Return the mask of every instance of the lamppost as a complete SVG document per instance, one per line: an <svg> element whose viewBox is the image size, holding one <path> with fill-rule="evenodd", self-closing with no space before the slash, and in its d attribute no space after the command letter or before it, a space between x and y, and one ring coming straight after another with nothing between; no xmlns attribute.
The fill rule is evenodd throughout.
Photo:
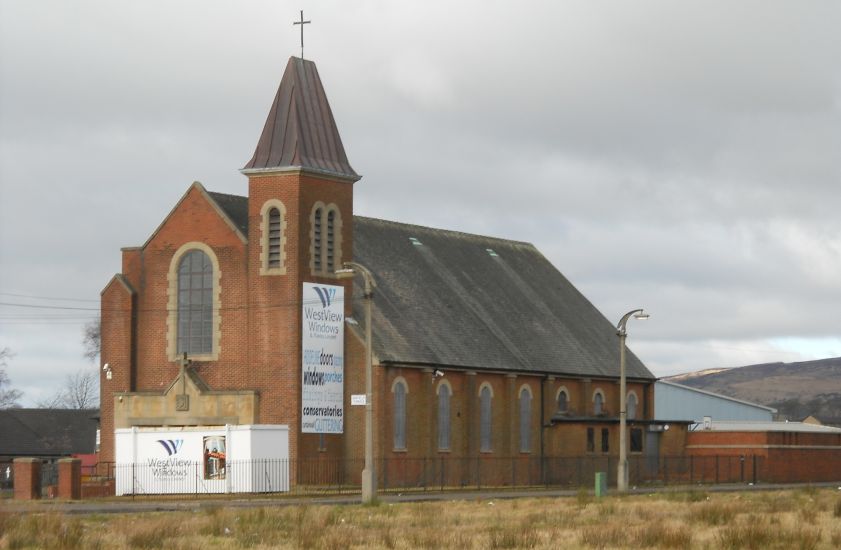
<svg viewBox="0 0 841 550"><path fill-rule="evenodd" d="M376 286L372 273L365 267L355 262L343 262L343 269L337 270L336 274L341 277L352 277L357 273L363 277L364 283L364 290L366 325L365 337L366 341L366 378L365 453L365 464L362 474L362 503L369 503L376 498L376 475L373 457L373 418L372 363L373 359L372 350L372 320L371 311L373 295L373 290Z"/></svg>
<svg viewBox="0 0 841 550"><path fill-rule="evenodd" d="M631 317L641 320L645 320L649 318L649 314L644 313L643 309L636 309L627 313L622 317L617 326L617 336L619 337L620 353L620 405L619 418L620 422L619 445L619 461L617 475L617 490L622 493L627 492L628 488L628 466L627 451L626 428L627 421L626 368L626 323Z"/></svg>

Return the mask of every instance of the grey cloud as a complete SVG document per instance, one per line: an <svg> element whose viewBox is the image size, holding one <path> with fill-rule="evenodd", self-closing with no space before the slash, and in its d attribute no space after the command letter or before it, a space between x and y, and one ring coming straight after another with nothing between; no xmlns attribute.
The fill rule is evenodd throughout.
<svg viewBox="0 0 841 550"><path fill-rule="evenodd" d="M771 360L794 360L797 353L768 343L787 336L838 338L836 274L841 270L841 223L837 216L841 170L841 7L833 2L710 2L694 4L659 1L626 3L560 2L312 2L305 0L307 57L316 59L352 165L366 177L356 184L356 211L362 214L534 242L611 320L639 304L655 312L651 322L634 327L631 346L657 372ZM297 10L268 0L243 4L220 2L11 2L0 0L0 291L93 299L120 265L119 247L142 244L194 179L217 191L245 194L247 185L238 170L251 155L288 55L298 55ZM30 389L50 371L58 381L81 364L81 326L4 325L0 317L0 343L21 350L9 374Z"/></svg>

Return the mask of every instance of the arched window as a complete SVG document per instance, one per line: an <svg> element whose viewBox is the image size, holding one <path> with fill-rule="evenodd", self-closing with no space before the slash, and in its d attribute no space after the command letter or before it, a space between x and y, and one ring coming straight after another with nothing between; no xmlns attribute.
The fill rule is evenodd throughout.
<svg viewBox="0 0 841 550"><path fill-rule="evenodd" d="M492 449L491 437L492 433L492 412L491 408L492 392L489 385L484 385L480 392L480 452L490 452Z"/></svg>
<svg viewBox="0 0 841 550"><path fill-rule="evenodd" d="M332 209L328 211L327 218L327 228L326 251L326 268L328 273L333 273L335 270L334 256L335 248L335 221L336 213Z"/></svg>
<svg viewBox="0 0 841 550"><path fill-rule="evenodd" d="M604 399L603 395L599 389L594 393L593 402L593 411L594 415L599 415L603 413L603 409Z"/></svg>
<svg viewBox="0 0 841 550"><path fill-rule="evenodd" d="M438 450L450 450L450 412L451 390L449 385L443 383L439 385L438 392Z"/></svg>
<svg viewBox="0 0 841 550"><path fill-rule="evenodd" d="M630 391L627 397L626 410L626 414L627 418L631 420L636 419L638 402L636 394Z"/></svg>
<svg viewBox="0 0 841 550"><path fill-rule="evenodd" d="M268 216L268 268L278 268L281 264L281 216L278 208L270 208Z"/></svg>
<svg viewBox="0 0 841 550"><path fill-rule="evenodd" d="M523 387L520 392L519 400L520 402L520 452L530 452L531 406L532 395L528 387Z"/></svg>
<svg viewBox="0 0 841 550"><path fill-rule="evenodd" d="M561 389L558 394L557 399L557 410L560 412L567 412L568 408L568 395L566 389Z"/></svg>
<svg viewBox="0 0 841 550"><path fill-rule="evenodd" d="M394 449L402 450L406 448L406 415L407 389L404 381L399 380L393 385L394 407Z"/></svg>
<svg viewBox="0 0 841 550"><path fill-rule="evenodd" d="M313 217L313 241L312 245L313 263L313 269L316 273L322 271L322 224L323 208L317 207L314 212Z"/></svg>
<svg viewBox="0 0 841 550"><path fill-rule="evenodd" d="M177 354L212 354L213 334L213 265L207 254L201 250L194 249L185 253L181 258L178 265L177 302Z"/></svg>
<svg viewBox="0 0 841 550"><path fill-rule="evenodd" d="M341 230L342 226L341 213L335 204L326 205L318 201L313 208L311 216L312 234L311 250L312 260L311 266L313 274L331 276L335 275L335 270L342 266L342 248L341 243L342 239Z"/></svg>
<svg viewBox="0 0 841 550"><path fill-rule="evenodd" d="M285 275L285 259L286 229L285 208L282 202L276 199L269 199L264 204L261 210L261 260L260 271L261 275Z"/></svg>

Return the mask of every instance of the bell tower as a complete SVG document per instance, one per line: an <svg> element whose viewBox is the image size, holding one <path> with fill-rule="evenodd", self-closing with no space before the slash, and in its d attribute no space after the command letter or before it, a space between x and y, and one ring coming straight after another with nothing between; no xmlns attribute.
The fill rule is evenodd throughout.
<svg viewBox="0 0 841 550"><path fill-rule="evenodd" d="M326 443L318 434L301 434L301 303L303 282L311 282L345 286L345 314L350 315L352 282L336 278L335 271L352 258L353 228L353 184L360 179L349 163L314 61L290 57L252 158L241 171L248 179L248 252L249 364L264 390L260 397L260 423L290 425L290 458L309 457ZM339 452L342 446L337 439L328 449ZM327 436L333 440L342 436Z"/></svg>

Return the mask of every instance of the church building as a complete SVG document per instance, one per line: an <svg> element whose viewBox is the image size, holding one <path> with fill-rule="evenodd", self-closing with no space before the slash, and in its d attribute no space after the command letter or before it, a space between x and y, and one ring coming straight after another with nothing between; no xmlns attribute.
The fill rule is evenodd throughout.
<svg viewBox="0 0 841 550"><path fill-rule="evenodd" d="M531 244L353 215L353 196L360 177L349 163L315 63L294 57L289 60L252 157L240 171L248 180L244 196L215 193L194 182L142 246L122 248L122 268L102 290L102 321L101 462L115 460L115 430L128 428L287 425L289 458L299 464L331 460L349 463L349 475L358 475L364 448L365 407L352 404L353 396L365 394L366 326L363 279L338 273L349 260L368 269L375 284L372 301L373 389L376 458L388 466L420 459L518 459L577 456L616 456L619 442L619 342L615 327ZM682 439L665 437L654 421L654 376L633 353L627 353L628 439L632 456L683 452Z"/></svg>

